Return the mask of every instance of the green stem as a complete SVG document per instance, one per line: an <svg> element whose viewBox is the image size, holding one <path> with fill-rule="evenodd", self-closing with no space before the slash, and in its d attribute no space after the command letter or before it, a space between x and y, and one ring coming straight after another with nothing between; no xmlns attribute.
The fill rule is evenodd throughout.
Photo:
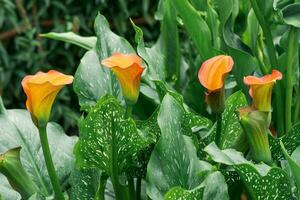
<svg viewBox="0 0 300 200"><path fill-rule="evenodd" d="M51 154L49 147L48 141L46 127L46 123L45 125L38 127L39 131L40 139L44 156L45 161L48 172L50 179L55 195L55 199L58 200L63 200L65 199L61 188L60 185L59 180L55 171L55 170Z"/></svg>
<svg viewBox="0 0 300 200"><path fill-rule="evenodd" d="M262 29L264 36L267 48L269 59L272 66L276 69L279 67L277 58L275 48L273 41L273 39L269 26L270 26L266 21L264 16L261 10L256 1L257 0L250 0L253 9L260 25ZM281 93L280 86L278 83L276 86L275 84L275 101L276 113L277 131L280 135L284 133L284 121L282 120L283 108L282 97Z"/></svg>
<svg viewBox="0 0 300 200"><path fill-rule="evenodd" d="M141 190L142 178L137 178L136 185L136 200L141 200Z"/></svg>
<svg viewBox="0 0 300 200"><path fill-rule="evenodd" d="M295 108L294 111L295 109L294 116L294 123L297 123L299 120L300 103L300 83L299 83L297 96Z"/></svg>
<svg viewBox="0 0 300 200"><path fill-rule="evenodd" d="M215 142L220 149L221 147L220 148L221 143L220 145L221 139L222 123L222 113L219 113L216 115L217 127L215 141Z"/></svg>
<svg viewBox="0 0 300 200"><path fill-rule="evenodd" d="M134 178L130 177L128 177L128 184L129 192L130 200L135 200L135 196L136 198L135 193L136 195L135 189Z"/></svg>
<svg viewBox="0 0 300 200"><path fill-rule="evenodd" d="M132 116L133 106L132 105L128 105L127 103L126 108L125 118L128 118Z"/></svg>
<svg viewBox="0 0 300 200"><path fill-rule="evenodd" d="M292 108L293 86L292 79L294 69L295 53L297 51L295 43L297 44L296 40L295 42L297 29L293 27L291 27L289 33L288 49L287 54L287 61L286 80L286 87L285 106L285 122L286 126L285 133L287 133L289 131L292 126L292 116L291 118L292 112L291 114Z"/></svg>
<svg viewBox="0 0 300 200"><path fill-rule="evenodd" d="M128 177L128 182L129 196L130 200L135 200L135 189L134 178L132 177ZM126 111L125 116L126 119L131 117L132 115L133 107L132 105L128 105L127 103L126 107Z"/></svg>
<svg viewBox="0 0 300 200"><path fill-rule="evenodd" d="M94 200L105 200L105 190L108 177L107 175L103 173L104 174L101 174L100 180L97 192L94 198Z"/></svg>
<svg viewBox="0 0 300 200"><path fill-rule="evenodd" d="M6 111L2 98L0 94L0 114L5 114L6 112Z"/></svg>

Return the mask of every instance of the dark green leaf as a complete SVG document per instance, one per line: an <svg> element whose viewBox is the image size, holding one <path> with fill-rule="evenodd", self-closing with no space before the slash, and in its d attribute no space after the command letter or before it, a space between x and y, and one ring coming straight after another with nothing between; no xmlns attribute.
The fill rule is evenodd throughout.
<svg viewBox="0 0 300 200"><path fill-rule="evenodd" d="M283 144L286 148L288 154L292 154L293 151L299 146L300 146L300 123L296 123L287 134L280 138L274 138L271 136L269 136L270 147L272 155L273 160L280 160L284 158L283 152L281 151L280 142L281 140L283 143Z"/></svg>
<svg viewBox="0 0 300 200"><path fill-rule="evenodd" d="M80 124L80 138L74 149L77 165L83 168L96 168L105 171L108 175L112 175L112 168L117 166L118 172L118 176L130 162L130 161L136 159L137 154L139 151L147 146L146 141L138 131L133 119L124 119L125 111L114 97L110 96L105 96L99 100L99 101L95 107Z"/></svg>
<svg viewBox="0 0 300 200"><path fill-rule="evenodd" d="M289 25L299 28L300 28L300 2L292 4L291 4L285 7L281 10L281 14L284 22Z"/></svg>
<svg viewBox="0 0 300 200"><path fill-rule="evenodd" d="M271 167L263 163L256 165L249 161L245 159L241 153L233 149L229 149L221 150L217 147L215 143L212 143L204 149L211 157L214 161L220 163L225 164L231 166L236 170L247 189L252 199L289 199L293 199L292 194L291 185L288 176L285 171L277 167Z"/></svg>
<svg viewBox="0 0 300 200"><path fill-rule="evenodd" d="M182 107L171 95L167 94L163 99L158 117L158 123L161 130L161 136L152 153L147 170L147 178L148 182L147 189L147 194L153 199L162 199L169 189L173 187L178 186L189 190L194 188L200 184L202 180L198 173L205 170L209 170L211 167L208 163L201 161L197 158L196 150L191 139L188 137L183 135L181 127L181 122L184 111Z"/></svg>
<svg viewBox="0 0 300 200"><path fill-rule="evenodd" d="M215 55L215 50L214 52L211 34L211 32L207 24L198 11L186 0L173 0L173 4L176 9L178 13L181 17L183 21L185 27L187 31L190 35L202 59L203 60L207 59Z"/></svg>
<svg viewBox="0 0 300 200"><path fill-rule="evenodd" d="M161 25L161 29L163 41L164 62L166 67L167 75L168 80L178 83L179 83L180 79L180 57L179 40L179 36L177 24L177 15L173 0L165 0L164 2L163 11L164 9L164 14L163 19Z"/></svg>
<svg viewBox="0 0 300 200"><path fill-rule="evenodd" d="M240 125L239 120L235 112L240 108L247 106L247 101L245 95L240 91L238 91L227 98L225 105L225 109L222 115L222 124L221 139L220 143L222 149L231 148L238 140L243 132L243 131Z"/></svg>

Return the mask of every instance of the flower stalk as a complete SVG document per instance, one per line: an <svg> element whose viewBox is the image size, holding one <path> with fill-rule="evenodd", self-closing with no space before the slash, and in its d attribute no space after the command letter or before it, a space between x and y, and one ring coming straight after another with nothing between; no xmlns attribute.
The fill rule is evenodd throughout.
<svg viewBox="0 0 300 200"><path fill-rule="evenodd" d="M54 167L53 161L50 150L48 140L46 128L46 125L41 125L43 126L38 127L40 139L41 144L45 161L47 169L50 179L55 195L55 199L60 200L64 200L64 196L61 188L59 180Z"/></svg>
<svg viewBox="0 0 300 200"><path fill-rule="evenodd" d="M264 36L267 48L269 58L271 65L277 69L279 67L277 58L274 44L272 38L273 38L268 24L267 23L265 18L256 0L250 0L252 7L260 25L262 29ZM284 132L284 122L282 119L283 109L282 94L279 86L278 84L275 88L275 98L276 116L277 130L279 134L283 134Z"/></svg>
<svg viewBox="0 0 300 200"><path fill-rule="evenodd" d="M4 105L3 100L0 94L0 114L2 114L6 113L6 110Z"/></svg>
<svg viewBox="0 0 300 200"><path fill-rule="evenodd" d="M289 35L287 57L286 81L286 86L285 107L285 133L286 133L291 129L292 125L292 107L293 87L293 81L292 83L293 78L293 74L295 67L294 67L296 63L298 54L297 48L298 48L297 40L298 42L297 32L297 28L291 26L289 31Z"/></svg>

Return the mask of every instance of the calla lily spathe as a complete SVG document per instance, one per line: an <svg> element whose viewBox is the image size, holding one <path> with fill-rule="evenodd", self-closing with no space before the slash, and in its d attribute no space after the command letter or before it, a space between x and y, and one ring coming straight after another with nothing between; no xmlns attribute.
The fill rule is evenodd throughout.
<svg viewBox="0 0 300 200"><path fill-rule="evenodd" d="M22 81L22 86L25 93L27 97L26 105L27 109L31 114L33 121L38 127L40 123L47 123L49 119L52 106L55 99L58 93L62 88L64 86L73 82L73 76L66 75L54 70L50 70L50 71L46 73L40 72L34 75L26 75Z"/></svg>
<svg viewBox="0 0 300 200"><path fill-rule="evenodd" d="M228 74L232 69L234 63L232 58L229 56L224 55L220 55L211 58L204 62L201 67L198 73L198 77L201 84L207 89L206 96L206 101L212 110L213 113L220 113L223 111L224 107L225 100L224 93L224 89L225 79Z"/></svg>
<svg viewBox="0 0 300 200"><path fill-rule="evenodd" d="M213 92L219 90L224 87L224 81L227 75L232 69L234 63L232 58L229 56L224 55L221 55L211 58L203 63L199 71L198 76L200 82L208 91L208 93Z"/></svg>
<svg viewBox="0 0 300 200"><path fill-rule="evenodd" d="M107 67L112 69L120 83L122 89L123 95L125 99L127 104L131 105L135 104L137 100L139 95L141 76L143 72L144 68L142 66L142 59L138 56L135 54L129 54L115 53L110 57L103 60L102 60L101 64Z"/></svg>
<svg viewBox="0 0 300 200"><path fill-rule="evenodd" d="M272 70L272 73L259 78L260 77L250 76L244 77L244 83L250 87L249 93L253 100L253 106L260 111L267 112L271 111L271 101L272 91L273 87L277 80L282 80L282 73L276 70Z"/></svg>

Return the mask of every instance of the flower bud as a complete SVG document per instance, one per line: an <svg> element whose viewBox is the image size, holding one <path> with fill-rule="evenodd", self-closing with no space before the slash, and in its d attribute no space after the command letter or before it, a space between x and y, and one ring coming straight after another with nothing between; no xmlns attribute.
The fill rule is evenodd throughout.
<svg viewBox="0 0 300 200"><path fill-rule="evenodd" d="M271 159L271 154L268 140L270 120L271 116L269 112L264 112L256 110L250 107L246 107L239 110L239 115L240 123L248 139L252 155L253 160L257 162L260 162L271 163L272 157Z"/></svg>
<svg viewBox="0 0 300 200"><path fill-rule="evenodd" d="M0 155L0 173L4 174L8 180L10 184L15 190L21 194L22 198L23 199L27 199L35 193L36 193L35 185L34 184L26 172L23 168L20 159L20 153L21 147L17 147L9 150L5 153Z"/></svg>

